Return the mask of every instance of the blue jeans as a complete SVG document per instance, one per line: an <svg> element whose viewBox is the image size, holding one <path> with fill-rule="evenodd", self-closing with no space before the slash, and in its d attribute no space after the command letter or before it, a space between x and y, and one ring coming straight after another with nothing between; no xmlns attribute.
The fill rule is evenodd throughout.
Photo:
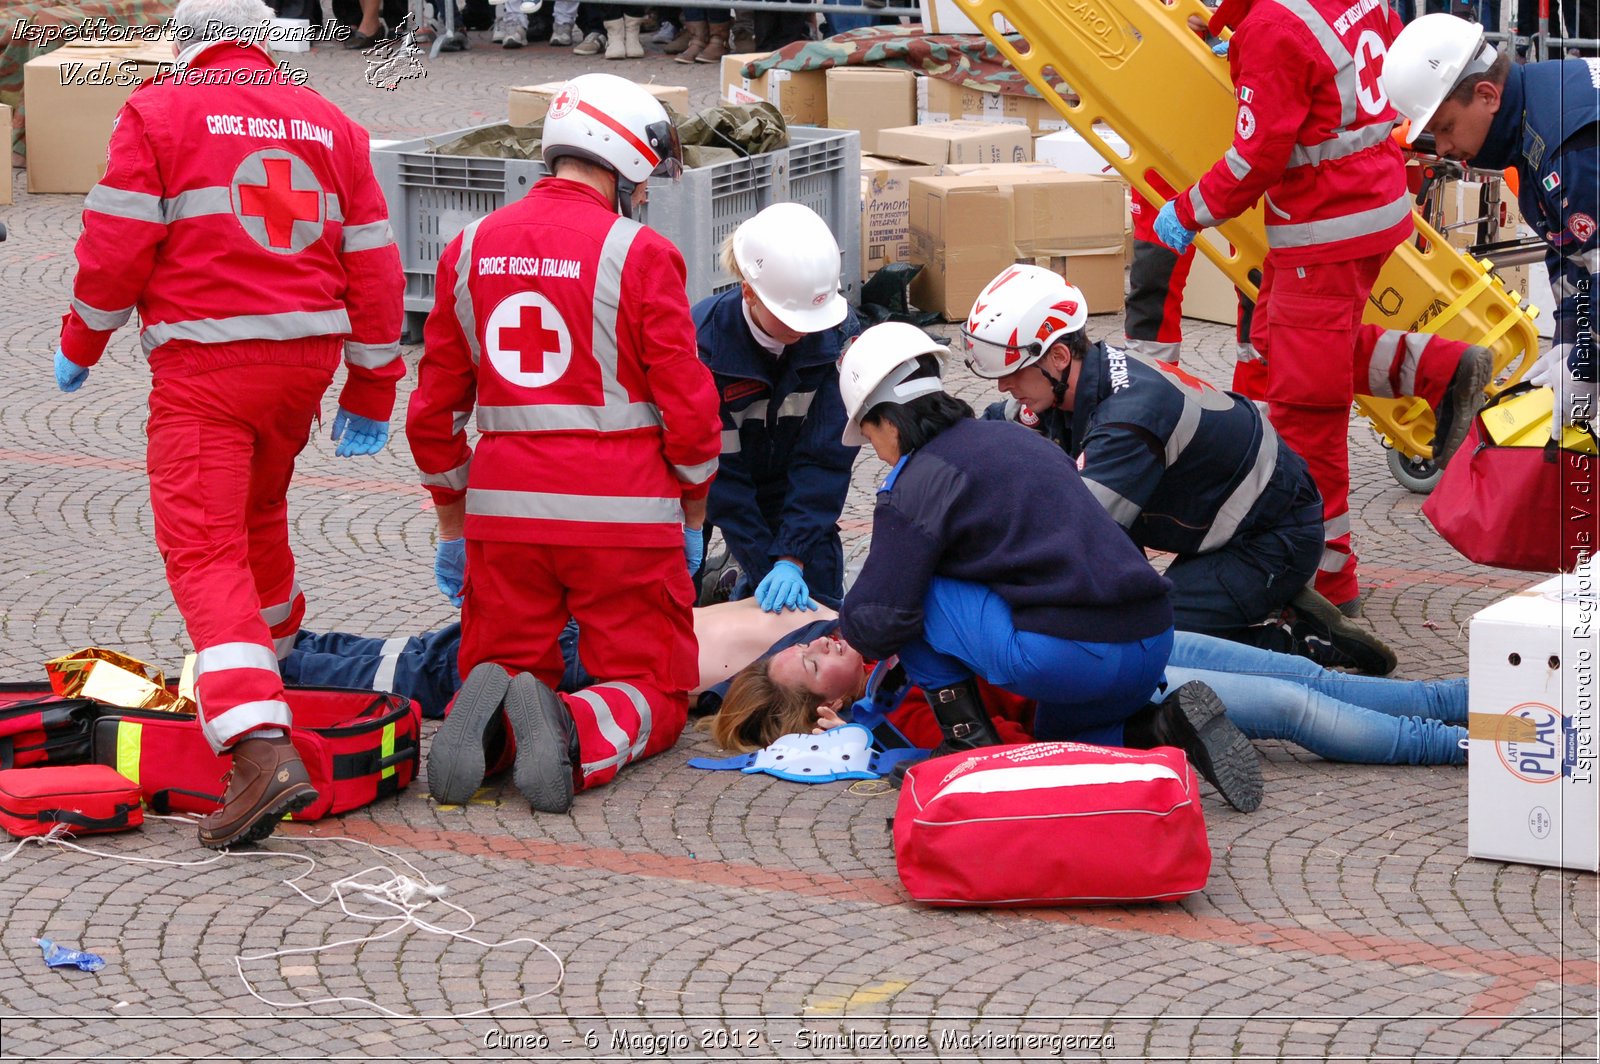
<svg viewBox="0 0 1600 1064"><path fill-rule="evenodd" d="M1409 681L1345 674L1325 669L1304 658L1280 654L1204 635L1178 632L1167 668L1169 689L1194 680L1204 681L1223 699L1229 717L1249 738L1288 740L1327 760L1371 764L1460 764L1466 761L1460 743L1466 736L1467 680Z"/></svg>
<svg viewBox="0 0 1600 1064"><path fill-rule="evenodd" d="M1036 701L1035 736L1041 740L1067 740L1121 746L1123 722L1148 702L1151 691L1159 685L1173 640L1173 631L1126 643L1097 643L1072 640L1016 630L1006 600L981 585L934 576L924 601L924 634L899 650L900 660L912 681L928 692L979 676L991 684Z"/></svg>

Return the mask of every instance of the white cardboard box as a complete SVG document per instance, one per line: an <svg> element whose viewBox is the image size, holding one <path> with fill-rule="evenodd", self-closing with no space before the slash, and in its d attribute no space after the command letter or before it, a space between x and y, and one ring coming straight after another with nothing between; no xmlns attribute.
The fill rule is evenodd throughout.
<svg viewBox="0 0 1600 1064"><path fill-rule="evenodd" d="M1593 562L1574 574L1554 577L1481 610L1471 619L1469 661L1468 852L1473 857L1591 871L1600 870L1600 790L1596 786L1596 673L1600 609Z"/></svg>

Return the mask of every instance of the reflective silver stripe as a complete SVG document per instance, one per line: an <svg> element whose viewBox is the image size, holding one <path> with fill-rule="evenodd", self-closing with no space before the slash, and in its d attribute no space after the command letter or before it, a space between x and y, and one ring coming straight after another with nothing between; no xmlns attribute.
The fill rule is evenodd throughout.
<svg viewBox="0 0 1600 1064"><path fill-rule="evenodd" d="M1310 147L1297 144L1291 151L1287 164L1288 168L1317 164L1346 157L1380 144L1390 136L1394 123L1377 122L1351 130L1337 131L1332 139Z"/></svg>
<svg viewBox="0 0 1600 1064"><path fill-rule="evenodd" d="M606 741L616 752L613 756L596 762L582 762L581 769L585 776L610 768L619 768L631 762L646 748L653 726L652 716L648 702L637 688L630 684L617 682L598 685L576 693L570 697L580 699L594 710L596 726ZM627 734L617 722L610 708L597 692L603 687L625 694L641 719L637 738L630 744Z"/></svg>
<svg viewBox="0 0 1600 1064"><path fill-rule="evenodd" d="M453 412L452 421L452 435L459 435L464 432L468 424L472 421L473 415L472 410L458 410Z"/></svg>
<svg viewBox="0 0 1600 1064"><path fill-rule="evenodd" d="M788 418L793 417L804 418L807 414L815 396L815 391L790 393L780 404L777 413L777 418Z"/></svg>
<svg viewBox="0 0 1600 1064"><path fill-rule="evenodd" d="M345 226L342 231L341 242L342 252L355 252L385 247L394 244L394 237L389 221L385 220L353 226Z"/></svg>
<svg viewBox="0 0 1600 1064"><path fill-rule="evenodd" d="M291 715L286 702L279 700L260 700L241 704L213 717L202 712L202 731L214 751L222 753L235 738L252 729L262 726L278 726L286 729L291 726Z"/></svg>
<svg viewBox="0 0 1600 1064"><path fill-rule="evenodd" d="M737 411L730 412L730 419L736 428L741 427L748 420L753 418L762 421L766 420L769 404L768 400L759 400L749 404Z"/></svg>
<svg viewBox="0 0 1600 1064"><path fill-rule="evenodd" d="M1182 394L1183 405L1177 422L1167 439L1165 444L1164 461L1168 469L1173 467L1192 441L1199 427L1202 416L1202 406L1186 394ZM1182 387L1174 383L1175 388Z"/></svg>
<svg viewBox="0 0 1600 1064"><path fill-rule="evenodd" d="M295 602L303 593L297 579L292 584L288 599L281 603L262 608L260 612L262 620L269 628L280 624L288 620L292 613Z"/></svg>
<svg viewBox="0 0 1600 1064"><path fill-rule="evenodd" d="M1086 473L1083 477L1083 482L1092 494L1101 504L1112 518L1122 527L1129 528L1138 517L1142 511L1140 506L1106 486L1093 479Z"/></svg>
<svg viewBox="0 0 1600 1064"><path fill-rule="evenodd" d="M422 485L432 487L439 487L454 491L460 491L466 489L468 483L471 461L470 457L466 462L455 468L439 474L423 474L419 480Z"/></svg>
<svg viewBox="0 0 1600 1064"><path fill-rule="evenodd" d="M1334 573L1342 572L1350 563L1352 555L1346 552L1326 548L1318 565L1318 569L1323 572Z"/></svg>
<svg viewBox="0 0 1600 1064"><path fill-rule="evenodd" d="M384 367L400 356L399 342L383 344L364 344L346 340L344 347L345 358L351 365L367 369L376 369Z"/></svg>
<svg viewBox="0 0 1600 1064"><path fill-rule="evenodd" d="M1270 424L1263 422L1263 435L1258 448L1254 465L1249 474L1238 484L1219 508L1199 548L1200 553L1212 550L1231 540L1250 511L1267 487L1275 471L1278 448L1278 437Z"/></svg>
<svg viewBox="0 0 1600 1064"><path fill-rule="evenodd" d="M1331 518L1325 518L1324 525L1324 541L1331 541L1351 533L1351 524L1350 513L1346 512Z"/></svg>
<svg viewBox="0 0 1600 1064"><path fill-rule="evenodd" d="M199 651L196 655L194 674L196 681L208 673L233 669L259 669L277 672L277 661L274 653L262 644L243 641L218 644Z"/></svg>
<svg viewBox="0 0 1600 1064"><path fill-rule="evenodd" d="M533 492L509 490L470 488L466 498L467 514L480 516L573 521L610 524L681 523L683 516L680 501L675 498L646 498Z"/></svg>
<svg viewBox="0 0 1600 1064"><path fill-rule="evenodd" d="M292 652L297 640L299 630L276 638L273 642L274 653L279 663Z"/></svg>
<svg viewBox="0 0 1600 1064"><path fill-rule="evenodd" d="M1230 147L1224 155L1224 159L1228 166L1230 171L1237 180L1244 180L1251 171L1251 165L1235 148Z"/></svg>
<svg viewBox="0 0 1600 1064"><path fill-rule="evenodd" d="M1576 262L1591 274L1600 273L1600 246L1581 253L1568 256L1569 259Z"/></svg>
<svg viewBox="0 0 1600 1064"><path fill-rule="evenodd" d="M713 458L706 462L690 466L675 465L671 468L681 482L693 486L703 483L716 473L719 462L719 458Z"/></svg>
<svg viewBox="0 0 1600 1064"><path fill-rule="evenodd" d="M619 350L616 333L621 297L622 276L627 256L634 241L643 228L642 224L619 216L610 227L600 251L594 295L594 314L592 332L592 351L599 368L604 404L607 408L629 405L629 397L618 381Z"/></svg>
<svg viewBox="0 0 1600 1064"><path fill-rule="evenodd" d="M163 220L169 222L206 216L234 214L230 188L225 185L188 190L162 200L161 205Z"/></svg>
<svg viewBox="0 0 1600 1064"><path fill-rule="evenodd" d="M1369 367L1367 386L1367 395L1380 398L1393 398L1394 394L1390 383L1390 372L1393 366L1404 333L1392 330L1385 330L1379 337L1375 343Z"/></svg>
<svg viewBox="0 0 1600 1064"><path fill-rule="evenodd" d="M1355 119L1357 107L1358 80L1353 56L1340 41L1336 32L1326 19L1306 0L1278 0L1279 4L1300 19L1324 51L1334 68L1335 83L1340 99L1341 111L1340 128L1349 127Z"/></svg>
<svg viewBox="0 0 1600 1064"><path fill-rule="evenodd" d="M1197 183L1189 190L1189 202L1196 221L1202 228L1211 227L1217 225L1219 220L1210 210L1204 200Z"/></svg>
<svg viewBox="0 0 1600 1064"><path fill-rule="evenodd" d="M1434 337L1428 333L1406 333L1404 337L1405 354L1401 363L1399 378L1400 394L1406 396L1414 396L1416 392L1416 377L1422 356L1427 345Z"/></svg>
<svg viewBox="0 0 1600 1064"><path fill-rule="evenodd" d="M477 409L477 425L482 432L537 432L586 430L600 432L611 432L662 426L659 409L651 403L626 403L614 406L540 405L516 406L484 406Z"/></svg>
<svg viewBox="0 0 1600 1064"><path fill-rule="evenodd" d="M463 229L458 257L455 265L457 274L454 286L456 314L468 344L474 366L480 363L482 351L469 285L472 263L472 250L476 232L483 219L479 218L471 222Z"/></svg>
<svg viewBox="0 0 1600 1064"><path fill-rule="evenodd" d="M721 455L739 454L741 450L741 442L740 433L736 430L723 430L721 434Z"/></svg>
<svg viewBox="0 0 1600 1064"><path fill-rule="evenodd" d="M203 343L219 343L251 339L284 340L348 333L350 326L347 312L342 308L335 310L290 312L262 315L242 315L233 317L149 324L145 326L141 338L143 349L147 354L162 344L175 340L187 340Z"/></svg>
<svg viewBox="0 0 1600 1064"><path fill-rule="evenodd" d="M1411 215L1413 205L1409 193L1403 193L1389 204L1343 216L1298 224L1275 224L1269 219L1266 229L1270 246L1274 248L1300 247L1332 243L1384 231Z"/></svg>
<svg viewBox="0 0 1600 1064"><path fill-rule="evenodd" d="M1551 285L1552 297L1559 301L1563 301L1577 294L1580 290L1580 283L1571 279L1563 273L1553 279Z"/></svg>
<svg viewBox="0 0 1600 1064"><path fill-rule="evenodd" d="M1237 363L1250 363L1263 360L1260 354L1252 343L1236 343L1235 356Z"/></svg>
<svg viewBox="0 0 1600 1064"><path fill-rule="evenodd" d="M375 691L393 691L396 668L400 655L409 641L408 637L400 636L385 640L381 647L379 663L370 686Z"/></svg>
<svg viewBox="0 0 1600 1064"><path fill-rule="evenodd" d="M324 196L326 221L343 223L342 206L337 195L328 191Z"/></svg>
<svg viewBox="0 0 1600 1064"><path fill-rule="evenodd" d="M93 307L76 298L71 301L71 307L91 330L100 331L112 331L127 323L136 307L132 306L114 311L108 311Z"/></svg>
<svg viewBox="0 0 1600 1064"><path fill-rule="evenodd" d="M1126 339L1126 350L1131 353L1172 364L1176 364L1180 361L1181 343L1138 339ZM1008 402L1008 417L1011 416Z"/></svg>
<svg viewBox="0 0 1600 1064"><path fill-rule="evenodd" d="M84 199L84 209L111 216L157 224L161 224L163 219L162 202L159 196L95 184Z"/></svg>

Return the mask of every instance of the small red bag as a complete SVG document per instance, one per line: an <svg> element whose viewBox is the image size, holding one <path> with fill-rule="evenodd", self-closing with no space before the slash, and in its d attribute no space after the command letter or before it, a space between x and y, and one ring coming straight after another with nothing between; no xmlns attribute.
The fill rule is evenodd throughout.
<svg viewBox="0 0 1600 1064"><path fill-rule="evenodd" d="M0 770L0 826L16 838L47 835L59 824L74 835L115 832L139 826L144 819L139 788L124 776L104 765L70 765Z"/></svg>
<svg viewBox="0 0 1600 1064"><path fill-rule="evenodd" d="M1212 860L1194 772L1180 749L1129 750L1074 743L1033 743L954 754L912 765L902 786L893 828L898 873L915 900L937 906L1056 906L1175 900L1204 888Z"/></svg>

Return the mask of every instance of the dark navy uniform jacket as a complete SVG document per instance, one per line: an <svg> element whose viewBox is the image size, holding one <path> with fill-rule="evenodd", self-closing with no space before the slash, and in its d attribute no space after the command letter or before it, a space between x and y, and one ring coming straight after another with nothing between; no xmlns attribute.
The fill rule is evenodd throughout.
<svg viewBox="0 0 1600 1064"><path fill-rule="evenodd" d="M782 556L800 558L811 597L836 608L843 596L843 561L838 522L848 492L851 468L859 448L844 446L840 440L846 419L839 389L837 362L843 345L861 330L853 310L838 327L807 336L775 357L757 343L743 314L741 291L736 288L699 302L693 310L701 359L713 373L721 404L722 446L718 475L708 495L708 521L720 530L746 579L753 587Z"/></svg>

